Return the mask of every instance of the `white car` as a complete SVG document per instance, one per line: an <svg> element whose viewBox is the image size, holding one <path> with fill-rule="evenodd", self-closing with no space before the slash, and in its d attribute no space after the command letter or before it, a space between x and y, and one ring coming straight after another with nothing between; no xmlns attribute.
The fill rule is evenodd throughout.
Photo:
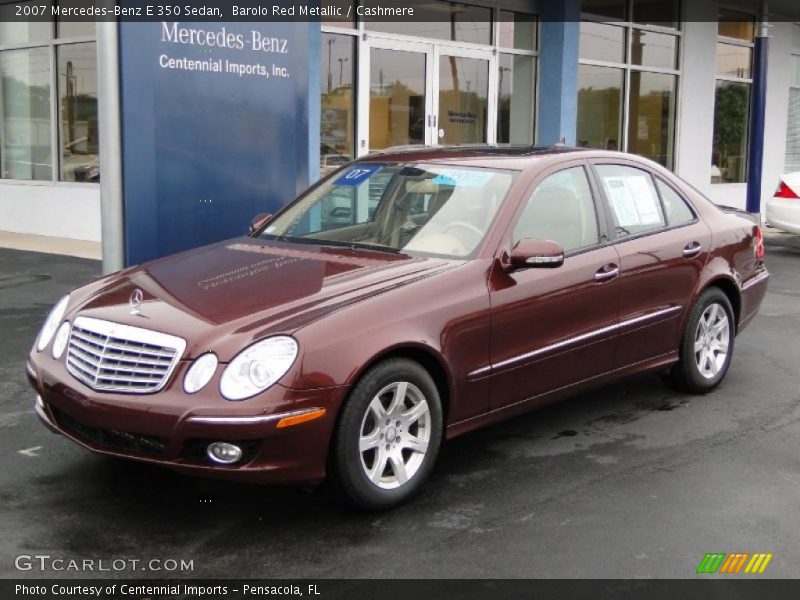
<svg viewBox="0 0 800 600"><path fill-rule="evenodd" d="M778 188L772 198L768 199L766 205L766 222L771 226L791 233L800 234L800 171L782 175Z"/></svg>

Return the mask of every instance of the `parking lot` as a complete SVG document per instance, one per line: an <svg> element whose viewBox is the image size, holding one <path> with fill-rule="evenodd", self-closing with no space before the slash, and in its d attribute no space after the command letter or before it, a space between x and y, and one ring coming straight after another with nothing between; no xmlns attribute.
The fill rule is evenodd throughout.
<svg viewBox="0 0 800 600"><path fill-rule="evenodd" d="M99 263L82 259L0 249L0 481L0 577L85 576L85 572L19 572L13 563L19 554L47 554L68 559L192 559L192 573L128 571L116 575L139 576L358 578L431 577L691 577L706 552L769 552L775 554L763 577L797 577L800 553L800 238L780 235L769 238L766 261L773 277L759 316L737 341L730 373L717 391L700 398L666 389L657 375L646 375L581 396L447 443L431 480L415 502L384 514L359 514L339 507L325 487L260 487L188 478L165 470L96 456L43 428L32 410L33 393L25 381L25 358L47 310L65 291L98 275Z"/></svg>

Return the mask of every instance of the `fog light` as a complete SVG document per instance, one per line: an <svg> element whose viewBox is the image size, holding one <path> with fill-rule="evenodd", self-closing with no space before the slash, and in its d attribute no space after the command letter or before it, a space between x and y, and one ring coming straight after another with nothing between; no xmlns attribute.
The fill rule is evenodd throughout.
<svg viewBox="0 0 800 600"><path fill-rule="evenodd" d="M242 457L242 449L236 445L225 442L216 442L209 445L207 449L207 455L211 461L221 464L232 464L238 462Z"/></svg>

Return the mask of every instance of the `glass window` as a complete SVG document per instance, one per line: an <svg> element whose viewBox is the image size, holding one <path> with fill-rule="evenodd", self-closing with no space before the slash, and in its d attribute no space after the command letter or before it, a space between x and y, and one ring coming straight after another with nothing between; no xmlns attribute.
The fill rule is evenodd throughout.
<svg viewBox="0 0 800 600"><path fill-rule="evenodd" d="M740 78L751 78L752 47L723 43L717 43L716 50L717 75Z"/></svg>
<svg viewBox="0 0 800 600"><path fill-rule="evenodd" d="M578 146L603 149L618 150L621 133L622 119L622 104L624 73L622 69L587 65L579 65L577 140Z"/></svg>
<svg viewBox="0 0 800 600"><path fill-rule="evenodd" d="M49 16L49 0L25 1L9 3L0 3L0 45L46 42L52 38L52 26L50 20L39 20L24 22L16 20L17 5L37 11L42 6L46 7Z"/></svg>
<svg viewBox="0 0 800 600"><path fill-rule="evenodd" d="M97 95L96 45L94 42L60 45L57 50L58 64L58 86L61 158L60 179L64 181L99 181L99 149Z"/></svg>
<svg viewBox="0 0 800 600"><path fill-rule="evenodd" d="M413 3L414 13L413 19L407 20L380 21L378 17L374 18L364 17L365 27L368 30L453 41L458 41L488 45L492 43L492 9L484 7L448 2L433 2L429 4ZM408 8L409 4L406 0L365 0L362 4L367 7L389 7Z"/></svg>
<svg viewBox="0 0 800 600"><path fill-rule="evenodd" d="M581 167L573 167L548 176L539 184L526 205L514 229L513 239L515 243L522 238L551 240L561 245L566 252L594 245L599 243L599 236L596 212L592 195L585 169Z"/></svg>
<svg viewBox="0 0 800 600"><path fill-rule="evenodd" d="M0 141L0 177L4 178L28 180L50 180L52 175L51 122L50 114L51 100L49 52L48 48L36 48L0 52L0 130L2 134Z"/></svg>
<svg viewBox="0 0 800 600"><path fill-rule="evenodd" d="M371 49L370 54L370 78L369 147L373 150L398 145L425 144L425 130L426 56L422 53L380 49Z"/></svg>
<svg viewBox="0 0 800 600"><path fill-rule="evenodd" d="M632 21L641 24L675 28L679 23L679 0L632 0Z"/></svg>
<svg viewBox="0 0 800 600"><path fill-rule="evenodd" d="M486 119L488 112L488 86L489 64L487 60L450 56L440 56L439 73L439 102L438 143L446 144L486 143Z"/></svg>
<svg viewBox="0 0 800 600"><path fill-rule="evenodd" d="M372 248L385 251L467 257L479 246L515 178L510 172L464 167L457 165L356 163L309 191L268 226L262 235L269 238L280 237L294 241L339 246ZM340 194L336 188L350 188ZM330 216L323 220L322 216L326 210ZM374 186L373 181L377 176L379 185Z"/></svg>
<svg viewBox="0 0 800 600"><path fill-rule="evenodd" d="M718 23L718 32L719 36L733 38L749 42L753 42L755 31L755 20L753 16L748 14L726 9L720 9Z"/></svg>
<svg viewBox="0 0 800 600"><path fill-rule="evenodd" d="M624 20L626 16L626 10L627 0L581 0L581 10L584 13L616 20Z"/></svg>
<svg viewBox="0 0 800 600"><path fill-rule="evenodd" d="M666 222L661 204L650 174L640 169L619 165L598 165L596 168L601 180L604 193L610 207L615 227L615 234L618 239L666 227Z"/></svg>
<svg viewBox="0 0 800 600"><path fill-rule="evenodd" d="M669 185L659 178L655 178L658 189L667 217L667 221L670 226L685 224L694 221L695 215L684 199Z"/></svg>
<svg viewBox="0 0 800 600"><path fill-rule="evenodd" d="M676 36L651 32L638 29L631 29L631 63L635 65L672 69L676 69L678 60L678 40Z"/></svg>
<svg viewBox="0 0 800 600"><path fill-rule="evenodd" d="M498 143L528 144L533 143L533 120L535 69L534 58L530 56L502 54L498 56L498 92L497 137Z"/></svg>
<svg viewBox="0 0 800 600"><path fill-rule="evenodd" d="M321 40L321 78L320 175L324 176L354 158L355 104L354 76L355 62L355 40L353 36L322 33Z"/></svg>
<svg viewBox="0 0 800 600"><path fill-rule="evenodd" d="M57 21L57 37L60 38L94 36L96 35L96 29L95 22L91 20L87 21Z"/></svg>
<svg viewBox="0 0 800 600"><path fill-rule="evenodd" d="M714 117L714 131L712 157L712 183L746 182L748 124L749 118L750 84L718 80L716 86Z"/></svg>
<svg viewBox="0 0 800 600"><path fill-rule="evenodd" d="M647 157L669 168L673 166L673 158L677 77L673 75L632 71L630 77L631 86L629 112L628 151Z"/></svg>
<svg viewBox="0 0 800 600"><path fill-rule="evenodd" d="M506 48L510 48L528 50L534 50L536 47L536 33L535 20L533 16L528 14L500 10L498 13L498 26L499 46Z"/></svg>
<svg viewBox="0 0 800 600"><path fill-rule="evenodd" d="M594 60L618 63L624 62L625 56L625 29L619 26L602 24L583 20L580 25L580 33L579 52L580 58Z"/></svg>

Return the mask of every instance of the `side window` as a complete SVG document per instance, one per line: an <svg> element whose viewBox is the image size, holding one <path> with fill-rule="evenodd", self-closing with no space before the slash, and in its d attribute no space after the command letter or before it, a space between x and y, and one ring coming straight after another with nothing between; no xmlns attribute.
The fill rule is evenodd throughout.
<svg viewBox="0 0 800 600"><path fill-rule="evenodd" d="M662 200L666 214L668 222L670 226L691 222L695 219L695 215L684 199L669 185L660 179L656 177L656 184Z"/></svg>
<svg viewBox="0 0 800 600"><path fill-rule="evenodd" d="M615 226L617 239L666 227L666 221L660 201L650 173L636 168L618 165L597 165L597 169Z"/></svg>
<svg viewBox="0 0 800 600"><path fill-rule="evenodd" d="M598 222L587 174L583 167L574 167L550 175L539 184L528 201L514 229L513 239L515 243L523 238L545 239L557 242L567 252L599 243Z"/></svg>

